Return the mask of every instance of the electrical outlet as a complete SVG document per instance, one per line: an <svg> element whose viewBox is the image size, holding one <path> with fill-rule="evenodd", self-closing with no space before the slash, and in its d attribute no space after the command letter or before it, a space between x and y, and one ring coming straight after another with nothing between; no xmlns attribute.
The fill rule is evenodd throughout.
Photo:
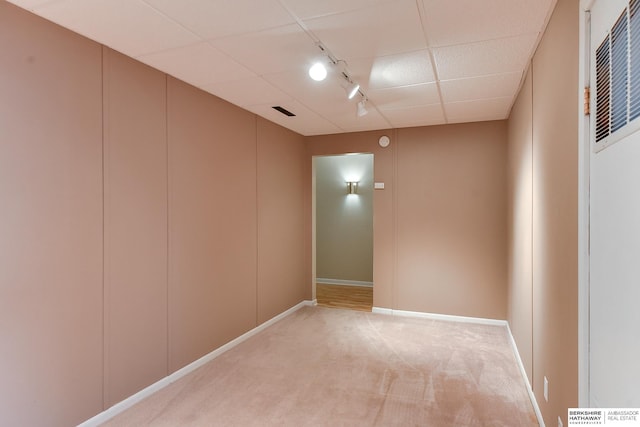
<svg viewBox="0 0 640 427"><path fill-rule="evenodd" d="M558 427L563 427L563 424L562 420L560 416L558 416Z"/></svg>
<svg viewBox="0 0 640 427"><path fill-rule="evenodd" d="M548 402L548 392L549 384L548 380L546 376L544 376L544 390L543 392L545 401Z"/></svg>

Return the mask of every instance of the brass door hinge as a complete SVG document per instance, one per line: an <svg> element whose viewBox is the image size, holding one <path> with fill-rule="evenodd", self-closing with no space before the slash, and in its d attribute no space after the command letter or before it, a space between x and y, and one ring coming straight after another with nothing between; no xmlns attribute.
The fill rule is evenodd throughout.
<svg viewBox="0 0 640 427"><path fill-rule="evenodd" d="M585 87L584 90L584 115L588 116L589 114L590 116L590 87Z"/></svg>

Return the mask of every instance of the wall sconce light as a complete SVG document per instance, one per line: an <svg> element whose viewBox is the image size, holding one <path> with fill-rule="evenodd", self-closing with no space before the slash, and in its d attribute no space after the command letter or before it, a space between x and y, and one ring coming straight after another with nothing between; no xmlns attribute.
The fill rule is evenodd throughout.
<svg viewBox="0 0 640 427"><path fill-rule="evenodd" d="M347 182L347 194L357 194L357 192L358 182Z"/></svg>

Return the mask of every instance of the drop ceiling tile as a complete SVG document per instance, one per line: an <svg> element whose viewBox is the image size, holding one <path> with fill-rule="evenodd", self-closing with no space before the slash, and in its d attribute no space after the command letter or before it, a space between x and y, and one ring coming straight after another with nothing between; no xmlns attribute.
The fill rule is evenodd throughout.
<svg viewBox="0 0 640 427"><path fill-rule="evenodd" d="M255 105L247 107L248 110L264 118L296 132L306 136L315 135L338 133L343 131L334 124L296 101L292 101L287 103L284 103L280 106L297 115L294 117L288 117L273 109L271 104Z"/></svg>
<svg viewBox="0 0 640 427"><path fill-rule="evenodd" d="M442 108L440 104L434 104L415 107L382 110L382 113L392 125L395 128L422 126L437 125L446 123Z"/></svg>
<svg viewBox="0 0 640 427"><path fill-rule="evenodd" d="M324 0L320 1L316 0L283 0L283 3L298 17L302 19L308 19L346 12L364 8L374 6L380 3L390 2L396 0Z"/></svg>
<svg viewBox="0 0 640 427"><path fill-rule="evenodd" d="M367 94L368 98L372 100L382 110L403 108L436 104L440 102L438 90L436 83L428 83L424 84L394 88L390 88L377 90L370 90Z"/></svg>
<svg viewBox="0 0 640 427"><path fill-rule="evenodd" d="M211 41L214 46L248 68L254 70L256 74L261 75L280 72L292 69L299 69L306 73L309 66L319 59L325 58L309 36L296 24L272 29L219 39Z"/></svg>
<svg viewBox="0 0 640 427"><path fill-rule="evenodd" d="M431 82L435 81L432 64L427 50L414 51L414 52L392 55L378 57L373 60L370 73L368 85L368 89L372 90L385 88L405 86Z"/></svg>
<svg viewBox="0 0 640 427"><path fill-rule="evenodd" d="M344 102L337 108L324 110L323 115L330 121L346 132L353 132L368 129L372 130L377 129L386 129L392 127L386 119L380 112L372 102L365 103L366 114L360 117L356 114L358 110L357 106L358 102Z"/></svg>
<svg viewBox="0 0 640 427"><path fill-rule="evenodd" d="M485 75L515 72L521 72L525 69L537 40L537 34L527 34L527 35L454 46L435 48L433 52L440 80L475 77Z"/></svg>
<svg viewBox="0 0 640 427"><path fill-rule="evenodd" d="M276 105L292 101L292 98L260 77L253 77L248 79L236 80L209 85L200 87L204 90L228 101L238 106L243 107L265 104Z"/></svg>
<svg viewBox="0 0 640 427"><path fill-rule="evenodd" d="M164 17L148 5L139 1L123 0L67 0L50 4L37 9L37 13L43 17L130 56L136 56L195 43L199 41L198 37L188 31L178 24Z"/></svg>
<svg viewBox="0 0 640 427"><path fill-rule="evenodd" d="M387 129L392 128L391 124L387 121L385 117L376 111L368 108L368 113L361 117L356 117L355 112L352 117L341 117L335 121L343 132L354 132L374 130Z"/></svg>
<svg viewBox="0 0 640 427"><path fill-rule="evenodd" d="M371 57L369 58L363 58L353 59L345 62L345 66L353 80L358 82L364 90L369 90L369 83L374 62L377 58Z"/></svg>
<svg viewBox="0 0 640 427"><path fill-rule="evenodd" d="M426 125L454 122L501 119L506 117L541 30L556 0L456 0L224 0L10 0L21 6L34 9L35 13L175 76L293 130L306 135L358 130ZM350 74L370 98L369 115L355 118L357 99L348 101L341 84L344 80L334 71L325 82L317 83L307 78L308 67L317 60L329 61L314 44L318 36L338 59L345 60ZM270 108L277 103L295 112L297 117L290 119ZM433 66L436 65L445 107L440 107ZM437 47L427 49L424 27ZM300 26L289 12L304 20ZM211 38L207 45L203 37Z"/></svg>
<svg viewBox="0 0 640 427"><path fill-rule="evenodd" d="M206 42L202 42L193 45L142 56L136 58L147 64L195 86L200 86L232 80L253 77L253 73L220 52Z"/></svg>
<svg viewBox="0 0 640 427"><path fill-rule="evenodd" d="M473 78L450 80L441 81L440 86L443 98L443 102L448 103L459 102L467 100L472 100L503 97L513 97L518 89L522 78L522 72L511 73L492 75Z"/></svg>
<svg viewBox="0 0 640 427"><path fill-rule="evenodd" d="M337 58L347 60L408 52L427 48L418 11L415 0L398 0L390 3L382 3L360 10L337 14L304 21L307 26L326 46Z"/></svg>
<svg viewBox="0 0 640 427"><path fill-rule="evenodd" d="M310 79L306 73L296 70L287 72L265 75L264 78L269 82L298 101L326 118L328 113L337 114L351 114L355 110L355 106L358 99L349 100L345 90L341 85L343 80L335 76L332 78L328 78L321 82L317 82Z"/></svg>
<svg viewBox="0 0 640 427"><path fill-rule="evenodd" d="M59 2L62 0L7 0L8 2L16 5L24 9L30 10L52 3Z"/></svg>
<svg viewBox="0 0 640 427"><path fill-rule="evenodd" d="M479 0L422 0L425 12L424 16L426 32L431 46L443 46L475 42L531 33L538 33L542 30L556 0Z"/></svg>
<svg viewBox="0 0 640 427"><path fill-rule="evenodd" d="M477 121L500 120L507 119L513 102L513 97L505 97L503 98L496 98L488 100L479 100L451 103L445 104L445 107L448 123L473 122Z"/></svg>
<svg viewBox="0 0 640 427"><path fill-rule="evenodd" d="M274 27L295 23L294 19L280 4L277 0L179 0L143 0L147 3L183 25L203 38L209 39L232 35L258 31Z"/></svg>

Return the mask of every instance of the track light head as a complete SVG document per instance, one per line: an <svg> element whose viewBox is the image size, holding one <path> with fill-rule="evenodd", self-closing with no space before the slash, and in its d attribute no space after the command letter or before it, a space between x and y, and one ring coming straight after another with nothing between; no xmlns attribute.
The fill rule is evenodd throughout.
<svg viewBox="0 0 640 427"><path fill-rule="evenodd" d="M358 92L360 88L360 85L354 82L349 82L345 88L347 93L348 99L353 99Z"/></svg>
<svg viewBox="0 0 640 427"><path fill-rule="evenodd" d="M361 117L367 114L368 112L368 110L366 108L366 99L363 98L362 100L358 102L357 107L357 117Z"/></svg>

